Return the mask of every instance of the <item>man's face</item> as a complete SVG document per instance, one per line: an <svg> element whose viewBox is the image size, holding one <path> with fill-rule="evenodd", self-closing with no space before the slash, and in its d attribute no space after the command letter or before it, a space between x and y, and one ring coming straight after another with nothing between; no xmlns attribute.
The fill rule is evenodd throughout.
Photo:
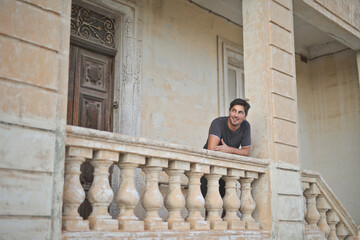
<svg viewBox="0 0 360 240"><path fill-rule="evenodd" d="M244 106L240 105L234 105L229 111L229 116L230 124L234 126L234 127L239 126L240 126L241 122L246 119L245 111Z"/></svg>

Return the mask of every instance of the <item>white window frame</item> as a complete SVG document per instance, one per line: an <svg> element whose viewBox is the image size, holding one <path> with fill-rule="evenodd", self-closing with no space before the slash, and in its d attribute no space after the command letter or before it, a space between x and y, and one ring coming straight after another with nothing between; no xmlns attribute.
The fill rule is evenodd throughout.
<svg viewBox="0 0 360 240"><path fill-rule="evenodd" d="M219 112L219 116L223 116L228 115L228 108L229 98L227 88L228 90L228 69L230 68L236 70L236 82L237 86L236 93L236 97L241 97L245 98L245 93L244 89L245 85L245 79L243 79L243 91L240 90L241 80L240 76L244 76L244 69L243 48L241 45L237 44L218 36L217 40L218 52L218 94Z"/></svg>
<svg viewBox="0 0 360 240"><path fill-rule="evenodd" d="M244 69L237 66L234 66L230 64L228 64L228 69L234 70L236 73L236 86L238 86L235 90L236 97L239 98L245 98L245 96L244 85L245 85L243 77L244 75ZM232 99L227 99L230 100Z"/></svg>

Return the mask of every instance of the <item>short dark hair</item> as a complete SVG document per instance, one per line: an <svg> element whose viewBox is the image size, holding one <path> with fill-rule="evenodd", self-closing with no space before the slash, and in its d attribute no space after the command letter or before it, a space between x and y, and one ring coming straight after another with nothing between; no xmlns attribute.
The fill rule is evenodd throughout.
<svg viewBox="0 0 360 240"><path fill-rule="evenodd" d="M230 104L230 106L229 110L231 110L234 105L240 105L244 107L245 111L245 115L247 115L250 108L250 104L247 102L248 101L240 98L236 98L238 99L234 99Z"/></svg>

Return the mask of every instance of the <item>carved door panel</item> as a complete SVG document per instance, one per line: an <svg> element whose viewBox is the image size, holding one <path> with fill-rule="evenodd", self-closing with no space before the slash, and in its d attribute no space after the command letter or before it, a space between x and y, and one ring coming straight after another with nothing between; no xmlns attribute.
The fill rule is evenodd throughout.
<svg viewBox="0 0 360 240"><path fill-rule="evenodd" d="M72 44L70 46L69 86L68 97L68 105L67 124L106 131L112 131L112 113L113 91L113 58ZM80 180L86 194L86 198L79 208L80 215L86 220L92 211L92 207L88 199L88 193L93 181L93 166L87 161L82 164Z"/></svg>
<svg viewBox="0 0 360 240"><path fill-rule="evenodd" d="M68 124L89 128L107 131L112 131L112 105L113 85L112 72L113 58L108 56L91 51L71 44L70 51L69 87L68 115L67 118Z"/></svg>

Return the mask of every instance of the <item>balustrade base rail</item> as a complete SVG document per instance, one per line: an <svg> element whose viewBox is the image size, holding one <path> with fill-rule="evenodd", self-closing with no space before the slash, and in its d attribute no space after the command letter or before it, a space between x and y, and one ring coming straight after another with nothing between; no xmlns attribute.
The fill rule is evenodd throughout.
<svg viewBox="0 0 360 240"><path fill-rule="evenodd" d="M230 240L241 239L262 240L266 240L271 239L271 233L268 231L263 231L239 230L211 231L176 231L165 230L161 231L154 231L132 232L91 231L81 232L76 232L62 231L62 240L88 239L86 240L113 239L138 239L136 240L155 239L162 240L169 239L173 240L178 239L190 239L194 240L197 239Z"/></svg>
<svg viewBox="0 0 360 240"><path fill-rule="evenodd" d="M322 240L326 239L325 236L324 232L319 229L314 229L306 228L305 235L305 240Z"/></svg>

